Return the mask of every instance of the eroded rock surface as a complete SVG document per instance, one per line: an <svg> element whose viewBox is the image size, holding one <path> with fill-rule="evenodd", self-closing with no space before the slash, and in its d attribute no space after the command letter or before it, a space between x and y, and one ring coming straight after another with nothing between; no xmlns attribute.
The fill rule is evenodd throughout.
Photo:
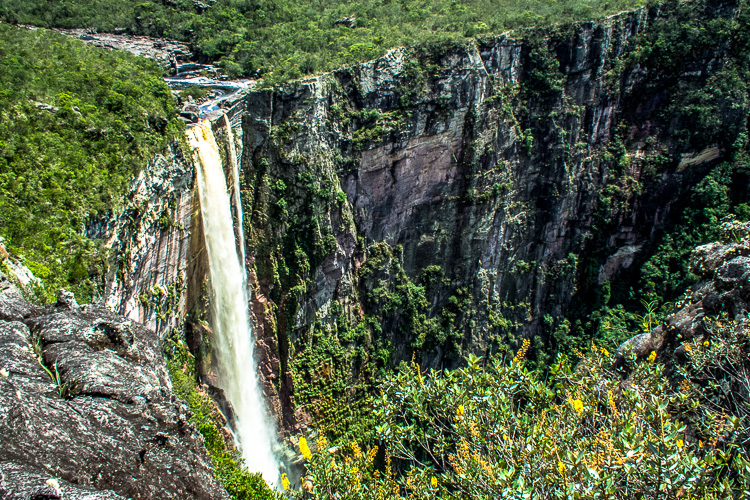
<svg viewBox="0 0 750 500"><path fill-rule="evenodd" d="M716 242L700 246L694 251L691 261L691 270L703 279L692 290L680 308L660 325L649 332L642 333L623 343L618 349L618 364L623 367L625 356L635 355L637 359L645 359L653 352L657 353L659 359L663 361L682 357L685 349L683 343L695 340L703 341L707 333L703 318L725 314L729 319L744 322L750 310L750 241L745 240L740 242L726 243Z"/></svg>
<svg viewBox="0 0 750 500"><path fill-rule="evenodd" d="M154 331L97 305L79 306L62 294L57 304L46 308L18 307L23 301L12 289L0 294L0 465L0 497L13 499L42 498L89 499L134 498L216 499L229 498L225 490L213 479L211 465L200 435L189 422L190 412L186 404L173 396L159 338Z"/></svg>

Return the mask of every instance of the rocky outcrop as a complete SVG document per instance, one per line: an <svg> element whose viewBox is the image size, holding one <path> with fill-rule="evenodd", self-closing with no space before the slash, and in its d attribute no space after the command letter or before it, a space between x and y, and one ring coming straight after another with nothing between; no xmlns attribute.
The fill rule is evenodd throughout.
<svg viewBox="0 0 750 500"><path fill-rule="evenodd" d="M710 335L704 320L725 315L727 319L741 324L745 322L750 309L750 240L746 239L739 242L715 242L696 248L691 259L691 270L702 279L692 289L681 303L679 309L662 323L652 330L638 335L623 343L618 349L616 365L623 368L629 355L639 360L646 359L655 351L659 362L671 362L685 360L685 343L696 341L710 341ZM750 224L741 225L743 233L747 234Z"/></svg>
<svg viewBox="0 0 750 500"><path fill-rule="evenodd" d="M0 411L3 417L0 423L0 497L5 498L201 498L205 499L228 498L226 492L213 478L213 471L201 437L189 421L190 412L186 404L173 396L159 338L155 332L101 306L91 305L78 306L72 298L62 293L57 303L44 309L29 306L11 289L0 294Z"/></svg>
<svg viewBox="0 0 750 500"><path fill-rule="evenodd" d="M113 50L123 50L133 54L151 59L164 69L177 72L181 62L189 60L192 56L192 52L187 44L168 39L129 35L122 32L118 33L97 33L87 29L73 29L71 30L56 30L63 34L76 37L87 44L102 48Z"/></svg>

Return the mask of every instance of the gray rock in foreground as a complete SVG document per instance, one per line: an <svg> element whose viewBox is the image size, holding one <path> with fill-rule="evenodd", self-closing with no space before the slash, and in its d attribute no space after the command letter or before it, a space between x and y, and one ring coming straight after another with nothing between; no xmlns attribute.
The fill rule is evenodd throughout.
<svg viewBox="0 0 750 500"><path fill-rule="evenodd" d="M10 289L0 301L0 468L0 499L59 498L76 499L152 498L157 499L228 499L227 493L212 476L212 469L201 436L189 422L190 411L185 403L175 398L172 393L159 339L153 331L99 306L79 306L73 301L62 300L46 309L23 307L23 300Z"/></svg>

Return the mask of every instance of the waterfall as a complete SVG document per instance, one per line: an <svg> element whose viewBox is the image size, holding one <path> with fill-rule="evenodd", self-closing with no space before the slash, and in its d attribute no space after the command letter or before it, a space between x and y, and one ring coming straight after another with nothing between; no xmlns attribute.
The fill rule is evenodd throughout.
<svg viewBox="0 0 750 500"><path fill-rule="evenodd" d="M219 384L235 411L236 423L234 432L248 471L262 473L265 480L272 484L278 484L279 466L273 452L275 433L267 418L261 389L257 380L253 338L248 315L248 301L244 263L238 256L229 195L218 147L209 122L203 122L187 131L188 140L193 148L197 167L198 189L213 292L211 301L214 335L212 349L216 358L219 371Z"/></svg>
<svg viewBox="0 0 750 500"><path fill-rule="evenodd" d="M244 266L245 259L244 236L243 219L240 190L239 165L237 161L237 156L230 118L224 113L223 119L228 138L229 150L229 159L232 172L234 190L234 194L239 223L238 228L239 253L240 261Z"/></svg>

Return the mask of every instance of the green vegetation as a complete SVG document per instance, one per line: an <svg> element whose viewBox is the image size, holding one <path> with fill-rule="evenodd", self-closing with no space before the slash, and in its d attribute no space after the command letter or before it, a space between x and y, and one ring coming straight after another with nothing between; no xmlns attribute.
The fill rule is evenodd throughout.
<svg viewBox="0 0 750 500"><path fill-rule="evenodd" d="M191 421L204 438L206 448L213 464L215 477L227 490L231 497L236 500L279 500L279 495L270 489L260 474L248 472L239 453L231 443L227 443L225 435L222 431L226 421L216 405L205 391L196 389L195 359L183 342L175 338L168 338L165 342L165 350L167 364L175 395L187 402L192 412Z"/></svg>
<svg viewBox="0 0 750 500"><path fill-rule="evenodd" d="M128 183L137 172L181 132L182 124L176 119L174 101L161 76L161 71L150 61L127 54L91 48L76 40L44 30L34 31L0 24L0 213L0 233L10 251L24 258L26 264L44 284L37 292L39 300L52 300L60 286L73 291L81 302L88 301L95 294L108 265L107 251L101 242L85 237L86 223L111 215L121 203Z"/></svg>
<svg viewBox="0 0 750 500"><path fill-rule="evenodd" d="M600 192L595 224L599 235L610 234L619 223L618 216L628 213L636 199L649 200L662 185L659 177L678 167L686 190L670 209L664 226L655 232L652 244L645 247L629 271L601 287L594 285L599 267L607 256L601 251L607 247L595 236L582 268L586 284L577 298L577 306L555 332L554 341L559 351L570 352L572 347L583 348L593 340L610 349L636 332L643 331L642 316L652 314L655 320L663 318L685 290L698 279L689 270L689 256L695 247L719 239L722 222L734 218L750 220L750 197L747 187L750 165L747 118L750 112L750 18L744 1L737 17L717 15L714 3L702 1L666 1L661 8L662 21L654 23L634 41L634 47L620 63L625 67L637 65L651 74L644 88L636 87L633 94L668 95L670 100L650 114L639 116L636 125L652 120L664 129L665 138L649 137L639 146L647 152L645 160L635 160L628 154L635 144L628 134L631 123L624 121L603 156L618 177ZM725 162L678 166L684 150L701 151L709 147L724 152ZM708 57L718 47L725 47L722 66L713 71L686 76L683 67L705 65ZM638 179L631 174L634 164L642 171Z"/></svg>
<svg viewBox="0 0 750 500"><path fill-rule="evenodd" d="M433 0L428 2L417 0L296 1L280 0L218 0L209 7L190 0L151 1L129 0L83 0L72 3L55 0L32 2L21 0L6 0L0 7L0 18L7 22L32 24L46 27L87 28L111 32L118 28L127 29L130 33L171 38L191 42L200 54L212 60L218 60L230 74L266 75L269 83L334 69L343 65L374 58L396 46L498 33L520 27L584 20L639 6L645 0L489 0ZM348 17L356 18L355 27L333 23Z"/></svg>
<svg viewBox="0 0 750 500"><path fill-rule="evenodd" d="M477 357L469 357L467 367L453 371L424 373L415 362L383 380L374 407L380 446L363 451L357 441L339 446L337 456L326 452L308 453L307 476L293 498L391 499L538 498L576 499L581 498L686 498L717 499L746 497L750 491L750 464L747 459L747 391L739 391L730 397L720 387L747 386L749 340L744 325L709 318L710 341L697 341L684 344L690 360L668 378L666 366L655 363L655 354L642 363L629 362L629 382L624 385L609 352L596 346L576 363L560 356L546 377L527 369L524 357L529 346L528 340L511 362L490 361L485 367ZM317 448L326 450L324 439Z"/></svg>

